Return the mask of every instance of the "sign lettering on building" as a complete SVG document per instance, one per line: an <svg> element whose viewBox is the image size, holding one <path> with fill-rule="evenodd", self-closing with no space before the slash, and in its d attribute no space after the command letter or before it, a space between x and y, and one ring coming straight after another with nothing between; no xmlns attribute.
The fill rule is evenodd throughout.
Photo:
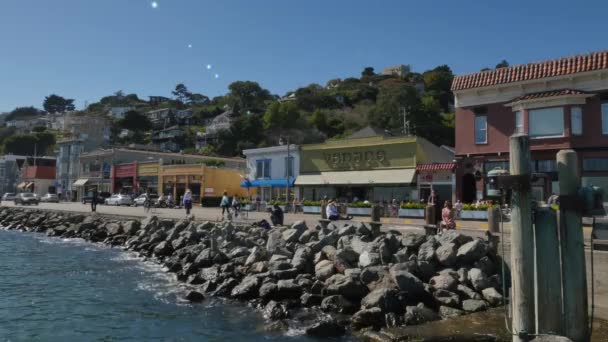
<svg viewBox="0 0 608 342"><path fill-rule="evenodd" d="M346 152L324 153L324 158L326 162L330 167L342 169L345 168L357 169L363 166L370 167L374 167L388 163L385 150L367 150L369 151L357 152Z"/></svg>

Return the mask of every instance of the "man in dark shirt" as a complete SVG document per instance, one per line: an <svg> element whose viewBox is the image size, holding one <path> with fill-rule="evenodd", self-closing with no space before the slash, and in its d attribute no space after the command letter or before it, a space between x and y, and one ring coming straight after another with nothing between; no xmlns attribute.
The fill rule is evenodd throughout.
<svg viewBox="0 0 608 342"><path fill-rule="evenodd" d="M91 205L91 210L92 212L96 212L96 208L98 200L98 194L97 190L94 190L92 194Z"/></svg>
<svg viewBox="0 0 608 342"><path fill-rule="evenodd" d="M271 214L271 220L274 226L281 225L283 225L284 217L284 215L282 210L279 206L275 204Z"/></svg>

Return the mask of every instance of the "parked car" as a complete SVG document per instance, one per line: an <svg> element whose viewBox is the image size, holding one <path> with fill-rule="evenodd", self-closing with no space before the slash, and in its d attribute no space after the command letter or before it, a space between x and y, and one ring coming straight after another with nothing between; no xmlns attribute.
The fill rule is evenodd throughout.
<svg viewBox="0 0 608 342"><path fill-rule="evenodd" d="M133 200L129 195L119 194L115 194L105 200L105 204L108 205L117 205L115 206L125 205L129 206L133 204Z"/></svg>
<svg viewBox="0 0 608 342"><path fill-rule="evenodd" d="M146 199L146 195L144 194L142 194L133 201L134 202L134 206L143 206ZM149 194L148 196L150 199L151 203L156 203L157 200L159 196L154 194Z"/></svg>
<svg viewBox="0 0 608 342"><path fill-rule="evenodd" d="M14 201L16 194L14 193L5 193L2 197L2 201Z"/></svg>
<svg viewBox="0 0 608 342"><path fill-rule="evenodd" d="M47 194L43 196L40 198L40 202L59 203L59 199L57 195L56 194L52 194L48 193Z"/></svg>
<svg viewBox="0 0 608 342"><path fill-rule="evenodd" d="M108 192L102 192L98 193L98 198L97 203L99 204L103 204L107 198L111 197L111 194ZM93 192L90 192L83 196L82 200L82 204L91 203L93 196Z"/></svg>
<svg viewBox="0 0 608 342"><path fill-rule="evenodd" d="M30 193L20 193L15 197L14 202L16 206L17 204L28 205L30 204L37 205L39 204L39 200L36 194Z"/></svg>

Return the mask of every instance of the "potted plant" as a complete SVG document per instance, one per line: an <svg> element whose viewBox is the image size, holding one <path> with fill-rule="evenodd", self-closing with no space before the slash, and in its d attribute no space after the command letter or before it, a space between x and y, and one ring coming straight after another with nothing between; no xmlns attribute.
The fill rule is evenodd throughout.
<svg viewBox="0 0 608 342"><path fill-rule="evenodd" d="M462 210L460 214L460 218L466 220L487 220L488 216L487 215L487 210L492 206L488 204L482 204L478 205L472 204L464 204Z"/></svg>
<svg viewBox="0 0 608 342"><path fill-rule="evenodd" d="M373 204L360 201L361 202L348 203L347 205L348 209L347 211L349 215L364 216L370 216L371 214L371 209L372 205Z"/></svg>
<svg viewBox="0 0 608 342"><path fill-rule="evenodd" d="M303 210L304 213L320 214L321 212L321 201L318 201L306 200L302 202Z"/></svg>
<svg viewBox="0 0 608 342"><path fill-rule="evenodd" d="M403 202L400 207L399 212L399 216L402 217L424 217L425 205L424 203L414 202Z"/></svg>

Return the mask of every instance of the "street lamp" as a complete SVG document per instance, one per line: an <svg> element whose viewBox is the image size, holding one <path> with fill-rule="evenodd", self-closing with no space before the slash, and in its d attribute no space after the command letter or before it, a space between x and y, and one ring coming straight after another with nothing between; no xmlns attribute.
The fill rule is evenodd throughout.
<svg viewBox="0 0 608 342"><path fill-rule="evenodd" d="M292 170L291 164L290 149L290 136L286 136L285 139L282 137L280 137L279 144L282 145L286 143L287 145L287 151L286 172L286 208L289 208L290 184L290 174Z"/></svg>

